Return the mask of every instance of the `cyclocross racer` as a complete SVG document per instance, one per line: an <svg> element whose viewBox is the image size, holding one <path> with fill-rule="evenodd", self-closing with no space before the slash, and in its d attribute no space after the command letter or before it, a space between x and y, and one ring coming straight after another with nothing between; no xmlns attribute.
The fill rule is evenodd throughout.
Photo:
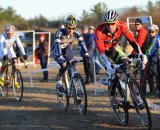
<svg viewBox="0 0 160 130"><path fill-rule="evenodd" d="M70 16L66 18L65 23L65 28L60 28L55 34L55 39L54 41L52 50L53 54L54 57L57 62L61 67L57 76L56 81L57 81L56 84L57 89L59 92L63 92L62 80L62 76L66 70L66 62L72 62L74 60L72 51L71 47L75 40L78 40L79 44L81 47L81 56L83 57L87 57L89 56L88 51L84 42L83 36L79 30L76 30L77 24L77 20L71 14Z"/></svg>
<svg viewBox="0 0 160 130"><path fill-rule="evenodd" d="M4 86L4 85L3 69L2 68L4 68L4 60L5 62L7 58L9 59L16 58L16 55L13 48L13 44L16 43L20 50L22 54L24 59L26 60L27 56L26 56L24 48L20 40L18 35L15 32L15 27L12 25L10 24L6 26L4 30L6 31L2 33L0 37L0 60L2 61L2 65L1 69L0 74L0 85L3 86ZM15 87L18 87L18 83L16 81L15 83Z"/></svg>

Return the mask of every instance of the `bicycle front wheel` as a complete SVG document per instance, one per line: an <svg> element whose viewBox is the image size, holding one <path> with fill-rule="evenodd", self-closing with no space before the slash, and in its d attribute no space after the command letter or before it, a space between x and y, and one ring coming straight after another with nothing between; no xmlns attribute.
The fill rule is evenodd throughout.
<svg viewBox="0 0 160 130"><path fill-rule="evenodd" d="M21 100L23 96L23 80L20 70L16 69L12 75L12 79L13 91L15 97L17 101L21 101Z"/></svg>
<svg viewBox="0 0 160 130"><path fill-rule="evenodd" d="M66 73L64 76L63 74L62 82L64 90L64 92L60 93L59 94L58 90L56 90L58 103L59 103L61 110L66 111L68 110L69 102L68 92L67 89L67 85L69 85L68 82L69 84L68 80L68 76Z"/></svg>
<svg viewBox="0 0 160 130"><path fill-rule="evenodd" d="M80 74L76 73L72 79L71 86L73 90L73 94L74 102L76 103L78 110L80 114L85 115L87 110L87 95L85 85L83 80Z"/></svg>
<svg viewBox="0 0 160 130"><path fill-rule="evenodd" d="M131 78L129 81L129 83L130 93L132 98L133 104L137 114L138 114L139 119L140 118L142 125L146 128L151 129L152 123L151 116L147 102L144 95L143 96L142 90L141 90L139 85L135 80Z"/></svg>
<svg viewBox="0 0 160 130"><path fill-rule="evenodd" d="M127 98L123 88L123 86L127 85L126 84L125 80L121 78L118 80L116 81L120 81L116 83L115 86L110 86L113 87L111 88L116 87L116 92L115 94L117 102L118 100L118 105L116 106L112 105L112 102L110 98L111 106L112 107L116 116L118 120L122 125L126 125L127 124L129 119L128 108ZM109 84L111 85L115 84L113 83Z"/></svg>

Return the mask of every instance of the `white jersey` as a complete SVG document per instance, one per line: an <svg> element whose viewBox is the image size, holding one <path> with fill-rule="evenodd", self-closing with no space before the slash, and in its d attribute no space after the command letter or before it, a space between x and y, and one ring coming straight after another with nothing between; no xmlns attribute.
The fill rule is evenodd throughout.
<svg viewBox="0 0 160 130"><path fill-rule="evenodd" d="M13 48L13 44L16 43L20 50L22 55L25 55L25 51L23 46L20 40L18 35L17 34L13 34L15 35L10 39L8 39L6 32L3 32L0 37L0 59L2 59L4 55L8 55L8 59L9 57L10 59L16 57L16 55Z"/></svg>

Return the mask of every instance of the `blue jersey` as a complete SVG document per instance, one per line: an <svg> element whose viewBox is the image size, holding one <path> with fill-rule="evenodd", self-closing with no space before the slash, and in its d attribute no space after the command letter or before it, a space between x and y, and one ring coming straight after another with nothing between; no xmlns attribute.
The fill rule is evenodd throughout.
<svg viewBox="0 0 160 130"><path fill-rule="evenodd" d="M55 34L54 41L52 49L52 53L54 57L56 60L60 58L61 57L63 57L62 52L62 50L69 46L73 43L76 41L74 40L78 40L79 43L81 47L81 51L82 53L85 52L86 54L87 50L86 45L85 45L83 37L80 31L76 30L75 31L72 35L68 36L67 34L67 30L65 29L59 29Z"/></svg>
<svg viewBox="0 0 160 130"><path fill-rule="evenodd" d="M154 36L156 37L151 38L151 44L146 52L146 55L150 57L152 57L155 53L156 48L160 48L160 36L158 35Z"/></svg>

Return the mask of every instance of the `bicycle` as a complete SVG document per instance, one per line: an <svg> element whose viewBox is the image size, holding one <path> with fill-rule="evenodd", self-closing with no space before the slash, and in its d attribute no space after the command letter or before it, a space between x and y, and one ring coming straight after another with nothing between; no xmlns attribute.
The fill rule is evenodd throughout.
<svg viewBox="0 0 160 130"><path fill-rule="evenodd" d="M69 103L69 99L73 97L74 103L75 103L80 114L85 115L87 110L87 94L84 82L81 76L77 71L75 67L76 63L79 63L84 61L82 60L75 60L71 63L67 62L67 70L63 76L62 80L64 91L65 92L60 93L56 90L57 95L57 99L59 103L61 108L63 111L67 111L68 109Z"/></svg>
<svg viewBox="0 0 160 130"><path fill-rule="evenodd" d="M141 90L139 85L135 79L131 76L130 67L131 62L130 61L126 61L121 64L119 64L119 66L115 74L115 80L112 80L110 77L108 80L109 86L108 84L109 92L110 95L113 88L113 85L115 85L114 87L116 88L115 92L116 94L116 98L118 102L118 105L116 106L113 105L110 97L110 100L111 106L114 111L116 116L118 120L121 124L125 125L128 123L129 119L129 114L128 109L133 108L135 109L137 114L140 119L143 126L149 129L151 129L152 123L151 116L147 102L144 95L143 96L142 90ZM140 106L137 101L138 99L139 98L142 102L142 104ZM133 99L132 100L132 102L131 102L129 98ZM115 82L116 81L118 82ZM117 84L114 84L115 83Z"/></svg>
<svg viewBox="0 0 160 130"><path fill-rule="evenodd" d="M1 93L3 97L7 97L8 96L8 92L11 87L13 90L14 95L17 101L21 101L21 100L23 96L23 80L22 75L19 69L16 68L15 62L14 60L19 58L12 58L11 60L7 59L4 64L5 64L4 67L4 86L0 86ZM11 65L11 72L9 72L9 68ZM16 85L17 83L18 87Z"/></svg>

